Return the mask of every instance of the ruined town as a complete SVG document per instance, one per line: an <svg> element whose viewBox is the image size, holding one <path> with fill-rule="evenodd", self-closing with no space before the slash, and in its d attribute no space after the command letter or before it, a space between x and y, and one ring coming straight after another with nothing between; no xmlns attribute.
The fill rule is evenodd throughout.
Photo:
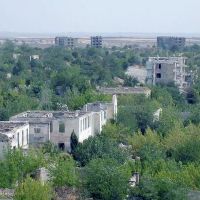
<svg viewBox="0 0 200 200"><path fill-rule="evenodd" d="M200 200L200 30L197 25L200 18L199 10L200 2L196 0L158 1L138 1L130 0L122 1L70 1L59 0L60 2L32 0L25 2L25 0L0 0L0 81L0 200Z"/></svg>

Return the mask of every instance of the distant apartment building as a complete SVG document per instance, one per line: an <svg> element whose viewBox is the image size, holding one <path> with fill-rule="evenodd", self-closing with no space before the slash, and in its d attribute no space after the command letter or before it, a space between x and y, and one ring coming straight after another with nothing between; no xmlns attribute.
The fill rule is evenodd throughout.
<svg viewBox="0 0 200 200"><path fill-rule="evenodd" d="M15 121L28 121L30 126L30 145L37 146L49 141L56 145L63 150L70 151L70 144L71 140L70 139L73 131L76 135L79 142L83 142L84 140L97 134L101 132L103 125L105 125L108 120L115 117L117 113L117 100L116 96L113 96L113 101L110 103L106 103L100 102L88 104L85 105L82 110L72 111L28 111L14 116L9 119Z"/></svg>
<svg viewBox="0 0 200 200"><path fill-rule="evenodd" d="M186 41L187 40L183 37L173 37L163 36L159 36L161 37L157 37L157 47L161 49L172 50L179 50L184 48Z"/></svg>
<svg viewBox="0 0 200 200"><path fill-rule="evenodd" d="M55 45L69 48L73 48L77 46L77 41L79 41L75 38L69 37L56 37L55 40Z"/></svg>
<svg viewBox="0 0 200 200"><path fill-rule="evenodd" d="M2 157L2 152L8 148L13 149L21 148L24 149L27 149L29 144L29 126L28 122L9 121L0 121L0 157Z"/></svg>
<svg viewBox="0 0 200 200"><path fill-rule="evenodd" d="M173 83L179 88L180 92L182 92L190 86L191 82L190 78L190 74L187 71L187 65L185 64L186 58L184 57L150 57L146 65L147 71L147 84L151 85L164 84L168 84Z"/></svg>
<svg viewBox="0 0 200 200"><path fill-rule="evenodd" d="M91 39L91 47L100 48L102 48L103 41L102 36L92 36Z"/></svg>

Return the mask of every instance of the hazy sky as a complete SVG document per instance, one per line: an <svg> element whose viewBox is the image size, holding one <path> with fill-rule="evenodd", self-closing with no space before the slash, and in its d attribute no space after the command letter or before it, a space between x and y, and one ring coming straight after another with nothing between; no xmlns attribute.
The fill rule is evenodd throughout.
<svg viewBox="0 0 200 200"><path fill-rule="evenodd" d="M200 0L0 0L0 32L4 31L15 32L51 33L60 32L130 32L139 33L143 32L150 33L200 33Z"/></svg>

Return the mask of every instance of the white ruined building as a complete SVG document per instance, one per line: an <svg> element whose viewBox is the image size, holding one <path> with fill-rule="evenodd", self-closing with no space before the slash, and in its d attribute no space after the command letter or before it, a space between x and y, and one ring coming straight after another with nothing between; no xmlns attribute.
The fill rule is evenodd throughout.
<svg viewBox="0 0 200 200"><path fill-rule="evenodd" d="M30 144L36 146L44 143L50 141L61 149L65 150L70 151L70 139L72 132L75 132L79 142L83 142L86 139L100 133L102 130L103 125L105 125L107 121L111 119L115 119L117 112L117 99L116 95L113 95L112 102L107 103L103 102L89 103L84 106L82 110L73 111L29 111L22 113L16 115L10 118L10 120L15 121L28 121L30 126L30 133L29 140Z"/></svg>
<svg viewBox="0 0 200 200"><path fill-rule="evenodd" d="M26 149L28 148L29 140L29 123L27 122L9 121L0 121L0 158L2 155L3 151L7 149L8 148L14 149L19 148Z"/></svg>

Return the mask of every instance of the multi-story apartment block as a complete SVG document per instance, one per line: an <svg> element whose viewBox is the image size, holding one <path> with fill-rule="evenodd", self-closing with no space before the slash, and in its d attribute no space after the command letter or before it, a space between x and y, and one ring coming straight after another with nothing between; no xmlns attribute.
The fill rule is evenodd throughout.
<svg viewBox="0 0 200 200"><path fill-rule="evenodd" d="M183 92L186 88L190 86L189 78L187 77L191 75L187 72L187 65L185 64L186 58L184 57L150 57L148 61L146 66L147 70L147 84L153 85L160 84L166 84L173 83L179 88L180 92Z"/></svg>
<svg viewBox="0 0 200 200"><path fill-rule="evenodd" d="M171 50L181 49L184 48L186 41L187 40L183 37L173 37L163 36L159 36L161 37L157 37L157 47L162 49Z"/></svg>
<svg viewBox="0 0 200 200"><path fill-rule="evenodd" d="M60 46L71 48L73 48L77 46L77 41L79 41L75 38L69 37L56 37L55 40L55 45Z"/></svg>
<svg viewBox="0 0 200 200"><path fill-rule="evenodd" d="M27 149L29 144L29 126L28 122L9 121L0 121L0 158L2 155L3 151L7 149L8 148L14 149L18 148Z"/></svg>
<svg viewBox="0 0 200 200"><path fill-rule="evenodd" d="M28 121L30 126L30 134L29 138L30 144L36 146L44 143L50 141L61 149L65 150L70 151L70 144L71 140L70 139L73 131L76 135L79 142L83 142L86 139L95 135L96 134L101 132L102 126L106 124L107 120L111 119L116 117L117 111L117 99L114 95L111 103L93 103L85 105L81 111L72 111L74 112L68 111L28 111L14 116L9 119L15 121Z"/></svg>
<svg viewBox="0 0 200 200"><path fill-rule="evenodd" d="M103 41L102 36L92 36L91 39L91 47L100 48L102 48L102 45Z"/></svg>

